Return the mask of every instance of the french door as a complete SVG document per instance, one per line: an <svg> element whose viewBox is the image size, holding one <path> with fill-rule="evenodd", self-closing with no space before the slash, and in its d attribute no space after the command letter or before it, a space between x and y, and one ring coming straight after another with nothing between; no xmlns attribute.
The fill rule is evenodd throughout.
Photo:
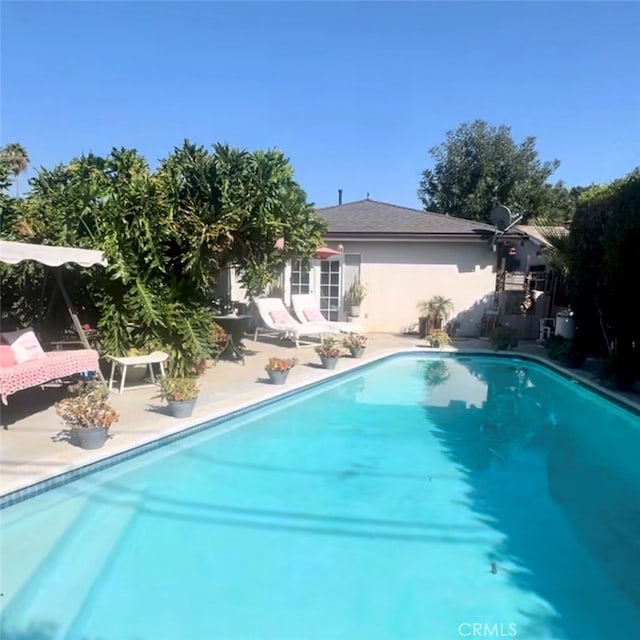
<svg viewBox="0 0 640 640"><path fill-rule="evenodd" d="M337 259L332 260L331 259L320 261L320 294L319 298L321 311L326 319L330 321L339 321L340 317L341 301L342 292L341 287L341 261Z"/></svg>

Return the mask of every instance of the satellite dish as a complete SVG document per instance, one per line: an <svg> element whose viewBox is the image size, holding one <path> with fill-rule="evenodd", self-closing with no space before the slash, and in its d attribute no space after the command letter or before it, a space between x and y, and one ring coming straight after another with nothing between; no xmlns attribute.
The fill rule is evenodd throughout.
<svg viewBox="0 0 640 640"><path fill-rule="evenodd" d="M507 206L499 205L492 210L490 214L490 221L498 230L503 231L507 229L515 218Z"/></svg>

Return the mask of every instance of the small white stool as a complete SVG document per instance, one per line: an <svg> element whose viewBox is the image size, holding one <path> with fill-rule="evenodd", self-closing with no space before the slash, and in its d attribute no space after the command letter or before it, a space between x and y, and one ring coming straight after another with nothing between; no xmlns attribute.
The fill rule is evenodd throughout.
<svg viewBox="0 0 640 640"><path fill-rule="evenodd" d="M141 365L147 365L152 383L143 385L137 385L128 388L133 389L137 389L156 385L156 379L152 364L158 364L160 369L161 375L165 376L164 363L169 357L167 353L160 351L156 351L150 354L138 356L117 357L108 355L105 357L111 361L111 368L108 388L112 391L116 365L122 368L119 393L123 393L125 389L125 385L127 370L128 366Z"/></svg>

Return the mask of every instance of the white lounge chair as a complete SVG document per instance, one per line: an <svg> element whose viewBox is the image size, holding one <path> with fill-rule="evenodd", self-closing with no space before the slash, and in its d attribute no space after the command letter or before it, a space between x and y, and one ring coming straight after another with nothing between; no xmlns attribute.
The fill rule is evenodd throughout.
<svg viewBox="0 0 640 640"><path fill-rule="evenodd" d="M257 341L259 332L274 334L283 338L293 339L297 347L300 347L300 337L316 337L322 340L325 335L337 332L326 323L310 323L302 324L295 320L288 311L280 298L263 298L254 300L265 327L256 327L254 340Z"/></svg>
<svg viewBox="0 0 640 640"><path fill-rule="evenodd" d="M335 331L345 333L362 333L362 327L356 323L331 321L326 320L321 311L318 300L314 295L308 294L295 294L291 296L293 309L296 316L300 323L306 325L313 323L325 323Z"/></svg>

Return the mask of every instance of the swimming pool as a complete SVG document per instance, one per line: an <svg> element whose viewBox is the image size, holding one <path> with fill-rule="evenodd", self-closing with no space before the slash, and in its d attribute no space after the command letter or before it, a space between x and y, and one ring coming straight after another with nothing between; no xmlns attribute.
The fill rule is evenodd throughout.
<svg viewBox="0 0 640 640"><path fill-rule="evenodd" d="M441 640L476 636L584 640L635 637L640 626L640 583L635 574L640 552L640 429L638 417L533 361L499 357L421 357L413 355L390 358L230 420L1 510L1 637L14 640L87 639L115 640L218 639L231 640L392 639Z"/></svg>

